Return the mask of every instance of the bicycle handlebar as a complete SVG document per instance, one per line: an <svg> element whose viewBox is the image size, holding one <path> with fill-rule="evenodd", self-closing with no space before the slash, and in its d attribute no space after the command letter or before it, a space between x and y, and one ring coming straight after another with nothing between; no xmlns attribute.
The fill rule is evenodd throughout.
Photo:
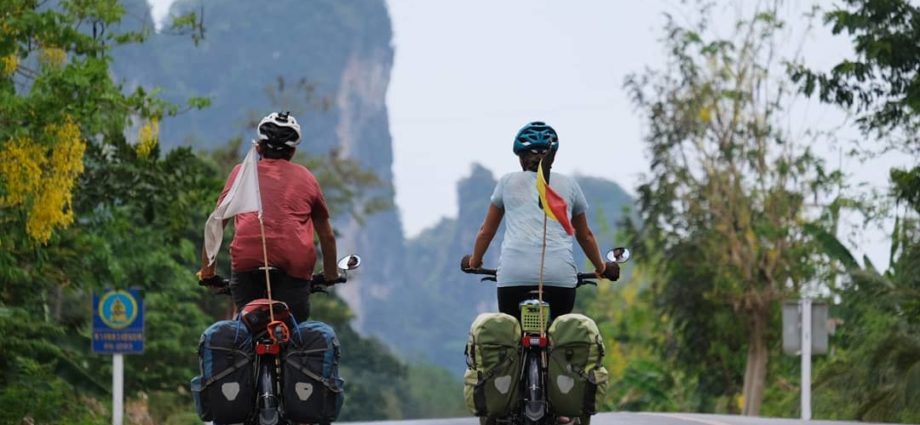
<svg viewBox="0 0 920 425"><path fill-rule="evenodd" d="M201 286L215 289L215 294L220 295L230 295L230 280L216 275L207 279L198 281L200 287ZM309 282L311 293L321 292L325 292L325 289L334 285L347 283L347 276L341 276L332 281L326 281L324 275L320 274L315 274Z"/></svg>
<svg viewBox="0 0 920 425"><path fill-rule="evenodd" d="M469 268L461 268L463 272L468 274L485 275L490 277L481 279L484 281L496 281L497 271L496 269L489 269L481 268L477 269ZM577 281L576 288L585 285L597 285L596 279L599 279L595 273L576 273Z"/></svg>
<svg viewBox="0 0 920 425"><path fill-rule="evenodd" d="M468 274L488 275L493 277L497 275L497 269L486 269L482 268L476 269L470 268L466 268L461 270Z"/></svg>
<svg viewBox="0 0 920 425"><path fill-rule="evenodd" d="M199 280L198 285L205 287L215 289L214 293L218 295L230 295L229 280L225 278L215 275L211 277L203 280Z"/></svg>
<svg viewBox="0 0 920 425"><path fill-rule="evenodd" d="M310 282L310 293L322 292L326 292L326 288L338 284L343 284L347 282L347 276L343 275L339 276L337 279L330 281L326 281L323 274L315 274Z"/></svg>

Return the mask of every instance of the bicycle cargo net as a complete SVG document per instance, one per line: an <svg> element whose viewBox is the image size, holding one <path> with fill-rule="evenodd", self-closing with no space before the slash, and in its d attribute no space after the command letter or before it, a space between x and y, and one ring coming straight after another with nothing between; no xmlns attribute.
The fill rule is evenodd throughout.
<svg viewBox="0 0 920 425"><path fill-rule="evenodd" d="M543 314L542 327L541 325L540 310L540 301L536 300L528 300L520 303L520 319L523 332L528 333L539 333L544 330L549 326L550 307L548 303L544 302L542 310Z"/></svg>

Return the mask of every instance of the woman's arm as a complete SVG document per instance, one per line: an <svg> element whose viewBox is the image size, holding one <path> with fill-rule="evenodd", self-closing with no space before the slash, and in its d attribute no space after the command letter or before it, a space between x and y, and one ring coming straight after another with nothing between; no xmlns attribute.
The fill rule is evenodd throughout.
<svg viewBox="0 0 920 425"><path fill-rule="evenodd" d="M504 210L490 203L485 219L477 235L474 246L473 252L470 258L470 267L477 269L482 266L482 259L496 233L504 214Z"/></svg>
<svg viewBox="0 0 920 425"><path fill-rule="evenodd" d="M598 276L602 275L606 267L606 265L601 255L594 236L588 225L586 214L582 213L572 218L572 224L575 230L575 237L586 256L594 266Z"/></svg>

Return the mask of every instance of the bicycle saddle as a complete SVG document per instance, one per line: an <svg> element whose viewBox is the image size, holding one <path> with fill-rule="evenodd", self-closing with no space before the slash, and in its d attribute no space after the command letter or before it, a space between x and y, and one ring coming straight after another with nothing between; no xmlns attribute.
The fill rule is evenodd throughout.
<svg viewBox="0 0 920 425"><path fill-rule="evenodd" d="M240 313L240 318L250 331L254 334L258 334L266 330L266 326L271 322L270 307L273 311L275 320L287 322L291 320L291 314L289 308L286 303L276 300L272 300L270 304L268 299L262 298L251 301L244 307Z"/></svg>

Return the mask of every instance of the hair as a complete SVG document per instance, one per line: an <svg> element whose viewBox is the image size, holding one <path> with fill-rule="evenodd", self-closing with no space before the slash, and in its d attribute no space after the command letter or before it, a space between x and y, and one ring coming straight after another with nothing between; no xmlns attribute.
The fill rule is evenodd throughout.
<svg viewBox="0 0 920 425"><path fill-rule="evenodd" d="M280 159L289 160L292 158L296 148L286 146L280 149L270 146L267 141L259 141L260 153L263 158L270 159Z"/></svg>
<svg viewBox="0 0 920 425"><path fill-rule="evenodd" d="M554 160L555 154L551 152L541 153L537 153L530 150L520 152L519 156L520 164L523 171L531 171L536 172L542 158L543 164L544 172L548 172L551 168Z"/></svg>

